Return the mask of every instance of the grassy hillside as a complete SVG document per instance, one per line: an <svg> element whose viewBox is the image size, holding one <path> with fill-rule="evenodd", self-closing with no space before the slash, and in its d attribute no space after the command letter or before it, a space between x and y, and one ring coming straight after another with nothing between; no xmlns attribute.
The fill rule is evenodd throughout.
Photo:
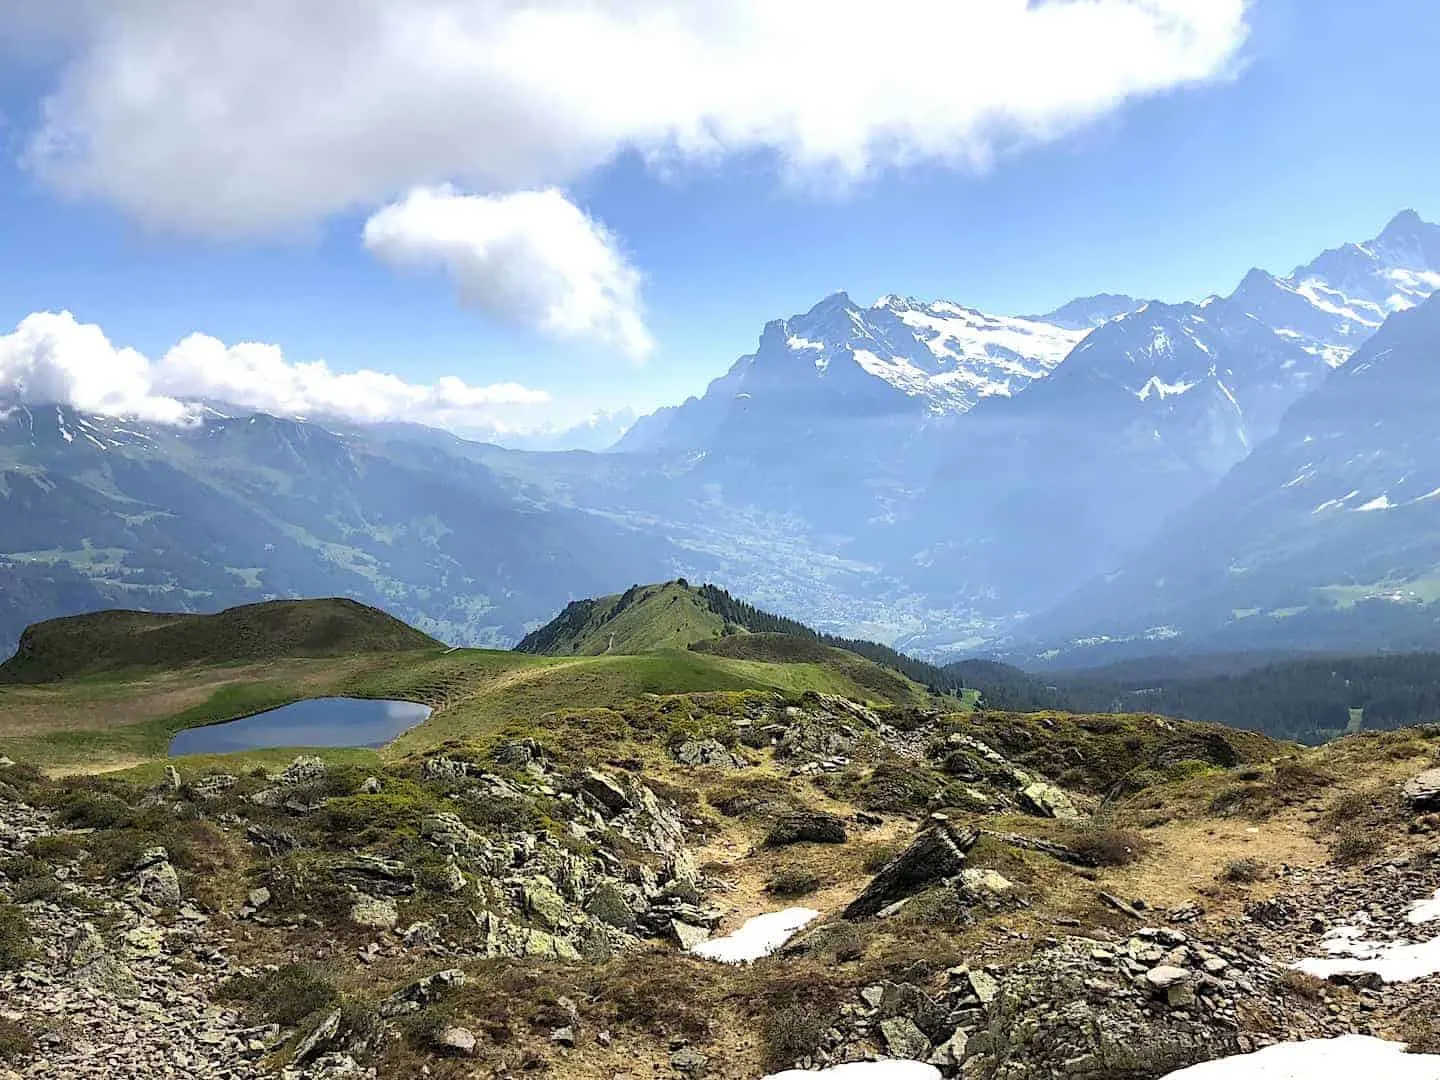
<svg viewBox="0 0 1440 1080"><path fill-rule="evenodd" d="M706 654L678 649L594 657L544 657L494 650L444 650L436 645L428 650L269 660L237 664L187 666L168 671L134 670L54 681L0 685L0 754L68 771L138 764L164 757L170 739L180 730L236 718L305 698L341 696L411 700L432 706L433 716L382 752L388 756L423 751L449 741L470 741L509 725L541 725L549 715L568 709L613 706L651 694L756 690L798 694L813 690L885 705L917 706L933 700L923 688L859 657L833 649L795 663Z"/></svg>
<svg viewBox="0 0 1440 1080"><path fill-rule="evenodd" d="M167 671L198 664L236 663L283 658L345 656L434 648L440 643L386 613L345 598L270 602L232 608L213 615L169 614L114 610L51 620L27 627L15 655L0 667L0 683L39 683L127 670Z"/></svg>
<svg viewBox="0 0 1440 1080"><path fill-rule="evenodd" d="M774 640L782 637L807 643L816 656L826 655L823 650L841 650L868 660L934 692L960 696L966 688L964 680L942 668L905 655L882 644L824 634L793 619L763 611L710 584L694 587L682 579L657 585L633 586L623 594L572 602L553 621L530 634L516 646L518 651L553 656L638 653L660 648L697 648L738 657L759 649L762 659L784 662L792 653ZM715 644L748 634L771 638L766 644Z"/></svg>
<svg viewBox="0 0 1440 1080"><path fill-rule="evenodd" d="M622 594L572 602L550 623L526 636L517 646L517 651L554 656L632 654L667 648L684 648L696 642L717 638L740 629L712 610L700 593L683 582L668 582L660 585L634 586Z"/></svg>

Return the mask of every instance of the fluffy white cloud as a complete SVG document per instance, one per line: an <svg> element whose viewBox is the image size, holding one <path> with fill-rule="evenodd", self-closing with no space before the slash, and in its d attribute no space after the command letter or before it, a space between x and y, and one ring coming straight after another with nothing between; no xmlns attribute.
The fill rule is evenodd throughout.
<svg viewBox="0 0 1440 1080"><path fill-rule="evenodd" d="M453 182L484 192L531 189L570 181L630 148L664 164L758 151L774 152L789 172L846 180L924 160L972 167L1013 146L1057 137L1138 97L1224 76L1246 38L1246 0L687 0L127 0L54 0L50 34L65 41L66 57L27 155L34 170L65 190L108 199L146 222L209 234L238 234L303 224L345 208L372 207L413 186ZM33 0L0 0L0 27L39 21Z"/></svg>
<svg viewBox="0 0 1440 1080"><path fill-rule="evenodd" d="M463 304L532 324L543 332L562 339L594 338L640 358L653 346L639 311L639 274L631 267L608 232L555 189L490 196L460 194L449 187L420 188L374 214L365 225L364 240L370 251L389 264L403 268L440 268L449 274Z"/></svg>
<svg viewBox="0 0 1440 1080"><path fill-rule="evenodd" d="M192 422L199 413L198 401L217 401L281 415L330 415L365 421L406 420L451 428L494 423L497 407L532 406L550 401L548 393L512 383L473 387L451 376L430 385L415 385L394 375L366 370L346 373L334 372L323 362L297 363L286 360L278 346L248 342L230 346L204 334L191 334L155 362L135 350L113 345L99 326L79 323L69 312L28 315L11 334L0 336L0 403L68 404L87 412L178 424Z"/></svg>

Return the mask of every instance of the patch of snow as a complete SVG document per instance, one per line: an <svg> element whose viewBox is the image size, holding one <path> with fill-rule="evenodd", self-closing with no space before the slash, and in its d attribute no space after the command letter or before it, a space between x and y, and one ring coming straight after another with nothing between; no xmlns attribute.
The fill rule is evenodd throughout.
<svg viewBox="0 0 1440 1080"><path fill-rule="evenodd" d="M777 950L797 932L819 916L819 911L801 907L792 907L781 911L768 913L751 918L728 936L706 940L693 948L693 955L726 963L744 963L765 957Z"/></svg>
<svg viewBox="0 0 1440 1080"><path fill-rule="evenodd" d="M1182 382L1166 383L1157 376L1152 376L1135 395L1140 401L1146 401L1153 394L1158 396L1162 401L1170 397L1182 395L1192 389L1197 384L1193 382Z"/></svg>
<svg viewBox="0 0 1440 1080"><path fill-rule="evenodd" d="M1360 506L1355 508L1355 512L1367 512L1379 510L1384 510L1392 508L1396 505L1390 501L1387 493L1382 495Z"/></svg>
<svg viewBox="0 0 1440 1080"><path fill-rule="evenodd" d="M1352 1080L1356 1076L1365 1075L1386 1080L1440 1080L1440 1055L1406 1054L1404 1044L1353 1034L1335 1038L1276 1044L1250 1054L1238 1055L1199 1064L1169 1074L1163 1080Z"/></svg>
<svg viewBox="0 0 1440 1080"><path fill-rule="evenodd" d="M1345 503L1359 495L1359 490L1357 489L1340 498L1328 500L1322 503L1313 510L1311 514L1318 514L1330 509L1341 506Z"/></svg>
<svg viewBox="0 0 1440 1080"><path fill-rule="evenodd" d="M899 1060L880 1060L882 1061L848 1063L816 1071L802 1070L789 1070L768 1076L762 1080L940 1080L941 1074L935 1067L917 1061Z"/></svg>
<svg viewBox="0 0 1440 1080"><path fill-rule="evenodd" d="M787 340L787 345L793 350L804 350L823 351L825 347L823 343L807 339L796 335L791 335Z"/></svg>
<svg viewBox="0 0 1440 1080"><path fill-rule="evenodd" d="M1407 916L1409 922L1417 925L1422 923L1440 920L1440 889L1437 889L1433 897L1427 900L1417 901L1413 904Z"/></svg>
<svg viewBox="0 0 1440 1080"><path fill-rule="evenodd" d="M1376 974L1386 983L1410 982L1440 973L1440 937L1417 943L1404 940L1381 942L1365 939L1363 929L1358 925L1342 925L1334 928L1325 935L1321 945L1332 958L1308 958L1291 966L1297 970L1317 978L1327 979L1334 975L1349 974ZM1357 918L1357 924L1365 921Z"/></svg>

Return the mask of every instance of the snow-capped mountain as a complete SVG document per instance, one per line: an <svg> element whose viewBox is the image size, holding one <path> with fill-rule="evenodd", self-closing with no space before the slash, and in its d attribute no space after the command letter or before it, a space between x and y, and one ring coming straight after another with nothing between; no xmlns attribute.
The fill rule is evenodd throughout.
<svg viewBox="0 0 1440 1080"><path fill-rule="evenodd" d="M1038 620L1037 636L1057 647L1069 636L1123 643L1159 629L1221 649L1273 643L1304 647L1434 647L1440 635L1440 430L1433 421L1440 407L1440 296L1396 314L1349 361L1288 409L1277 432L1171 523L1154 542Z"/></svg>
<svg viewBox="0 0 1440 1080"><path fill-rule="evenodd" d="M756 352L741 358L700 397L641 419L616 449L631 451L703 447L732 418L743 424L746 414L809 416L824 413L837 417L908 414L921 418L965 413L986 397L1009 397L1049 374L1088 333L1100 305L1090 304L1090 314L1062 309L1061 322L987 314L949 301L926 302L890 295L863 309L842 292L827 297L804 314L766 324ZM1111 307L1127 298L1106 298Z"/></svg>

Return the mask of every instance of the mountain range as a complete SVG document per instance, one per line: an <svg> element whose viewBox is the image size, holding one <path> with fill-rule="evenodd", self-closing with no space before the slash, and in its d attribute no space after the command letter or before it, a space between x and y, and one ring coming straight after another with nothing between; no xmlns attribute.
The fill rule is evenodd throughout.
<svg viewBox="0 0 1440 1080"><path fill-rule="evenodd" d="M1376 532L1430 512L1418 489L1434 456L1418 421L1426 343L1438 340L1428 314L1404 315L1440 288L1440 229L1405 211L1372 240L1330 250L1284 277L1252 270L1229 296L1172 304L1101 293L1037 316L993 316L953 302L884 297L865 308L838 292L801 315L767 324L756 347L698 397L642 418L597 418L593 431L626 429L608 453L511 450L422 427L276 418L216 406L198 427L176 428L79 414L62 406L11 406L0 421L0 556L8 582L0 601L0 640L39 618L113 604L206 610L274 596L336 594L379 604L447 641L505 644L517 640L570 599L678 575L725 582L736 594L832 633L875 639L938 658L1001 647L1018 655L1068 653L1090 639L1145 643L1248 635L1263 623L1236 614L1291 612L1297 587L1335 599L1328 619L1357 623L1378 596L1411 590L1414 601L1385 608L1420 618L1428 598L1422 526L1389 563L1378 554ZM1315 492L1348 524L1305 555L1320 576L1302 587L1284 558L1255 558L1214 588L1218 549L1197 539L1218 530L1261 553L1276 541L1262 523ZM1308 622L1270 615L1262 621L1278 646ZM1371 405L1350 411L1344 403L1363 388ZM1236 501L1247 497L1254 510L1238 523ZM1328 451L1308 460L1306 434Z"/></svg>

